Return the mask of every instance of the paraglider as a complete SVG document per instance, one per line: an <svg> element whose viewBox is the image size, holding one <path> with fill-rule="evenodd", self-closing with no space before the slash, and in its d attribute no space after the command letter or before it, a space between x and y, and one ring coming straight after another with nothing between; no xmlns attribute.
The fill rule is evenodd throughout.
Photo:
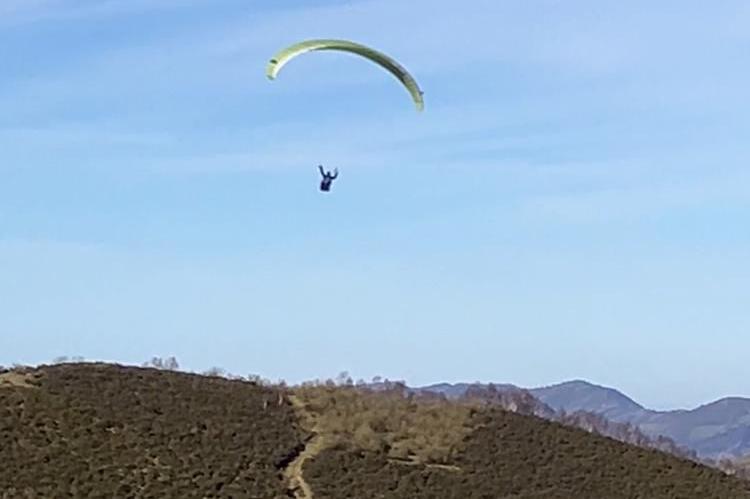
<svg viewBox="0 0 750 499"><path fill-rule="evenodd" d="M324 170L322 165L319 165L319 169L322 176L323 177L320 184L320 190L326 192L330 191L332 181L338 177L338 170L334 167L334 175L329 171L327 172Z"/></svg>
<svg viewBox="0 0 750 499"><path fill-rule="evenodd" d="M332 39L316 39L299 42L283 49L273 56L267 65L266 74L269 79L274 80L282 67L292 59L306 52L322 50L334 50L348 52L364 57L384 68L397 78L410 94L417 110L422 111L424 106L423 94L416 81L408 71L396 61L390 57L374 49L351 41Z"/></svg>
<svg viewBox="0 0 750 499"><path fill-rule="evenodd" d="M277 52L269 61L266 68L266 75L270 80L274 80L282 68L292 59L307 52L325 50L334 50L352 53L367 59L388 71L406 88L418 112L424 109L423 93L416 81L410 73L394 59L370 47L346 40L328 39L312 39L293 44ZM320 172L323 178L320 183L320 190L324 192L330 191L332 182L339 175L336 168L333 173L324 171L323 166L319 165Z"/></svg>

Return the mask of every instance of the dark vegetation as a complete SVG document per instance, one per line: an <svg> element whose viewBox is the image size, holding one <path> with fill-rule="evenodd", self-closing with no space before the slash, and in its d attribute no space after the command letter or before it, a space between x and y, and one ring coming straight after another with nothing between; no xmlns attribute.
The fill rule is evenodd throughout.
<svg viewBox="0 0 750 499"><path fill-rule="evenodd" d="M639 499L750 499L750 483L708 467L652 449L638 447L542 418L532 396L476 392L450 402L440 395L410 393L403 384L385 382L375 389L346 380L313 383L291 388L254 378L250 380L175 372L176 362L150 363L158 368L140 368L98 364L70 363L30 369L16 368L0 375L0 498L158 497L163 498L219 497L277 499L312 495L317 499L461 498ZM301 478L305 485L291 493L289 481Z"/></svg>
<svg viewBox="0 0 750 499"><path fill-rule="evenodd" d="M29 385L0 384L0 497L21 498L151 497L158 498L225 497L269 499L285 497L285 488L278 478L278 465L301 444L305 436L297 426L294 411L273 389L246 382L152 369L93 364L61 364L26 373Z"/></svg>

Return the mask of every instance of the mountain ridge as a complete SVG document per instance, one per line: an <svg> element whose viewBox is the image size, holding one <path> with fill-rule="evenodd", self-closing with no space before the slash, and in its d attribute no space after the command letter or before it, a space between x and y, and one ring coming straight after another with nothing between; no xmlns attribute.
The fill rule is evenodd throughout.
<svg viewBox="0 0 750 499"><path fill-rule="evenodd" d="M486 383L481 386L502 386L526 390L540 401L555 410L570 413L582 411L600 415L614 422L633 424L651 438L667 437L679 445L694 450L699 457L712 459L737 458L750 453L750 398L735 396L727 396L701 405L692 409L678 409L662 411L647 408L615 388L599 385L580 378L559 383L533 388L523 388L515 385ZM438 383L418 388L428 390L436 390L456 396L467 389L470 383Z"/></svg>

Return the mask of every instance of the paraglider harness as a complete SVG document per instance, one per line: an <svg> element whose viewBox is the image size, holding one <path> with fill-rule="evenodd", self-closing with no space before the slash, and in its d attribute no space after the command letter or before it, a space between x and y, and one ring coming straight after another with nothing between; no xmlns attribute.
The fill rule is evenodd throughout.
<svg viewBox="0 0 750 499"><path fill-rule="evenodd" d="M337 178L338 172L336 168L334 168L334 175L329 171L325 172L322 166L323 165L319 165L320 172L323 177L320 184L320 190L326 192L330 191L331 185L333 180Z"/></svg>

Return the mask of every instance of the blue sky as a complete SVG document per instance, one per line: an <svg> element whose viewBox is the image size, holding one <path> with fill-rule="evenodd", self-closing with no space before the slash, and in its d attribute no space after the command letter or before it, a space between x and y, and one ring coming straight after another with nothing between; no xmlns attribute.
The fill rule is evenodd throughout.
<svg viewBox="0 0 750 499"><path fill-rule="evenodd" d="M482 380L536 386L578 377L616 387L653 408L691 407L725 395L749 396L750 306L750 239L749 100L750 6L744 1L584 1L412 0L339 1L157 0L3 0L0 10L0 264L0 364L46 362L63 355L132 363L174 354L186 370L214 367L294 382L348 371L355 377L385 376L415 384ZM416 114L405 91L383 70L351 55L319 52L294 60L273 83L264 78L265 61L276 50L300 38L349 38L384 50L410 69L425 92L425 112ZM329 196L317 191L317 163L342 170Z"/></svg>

